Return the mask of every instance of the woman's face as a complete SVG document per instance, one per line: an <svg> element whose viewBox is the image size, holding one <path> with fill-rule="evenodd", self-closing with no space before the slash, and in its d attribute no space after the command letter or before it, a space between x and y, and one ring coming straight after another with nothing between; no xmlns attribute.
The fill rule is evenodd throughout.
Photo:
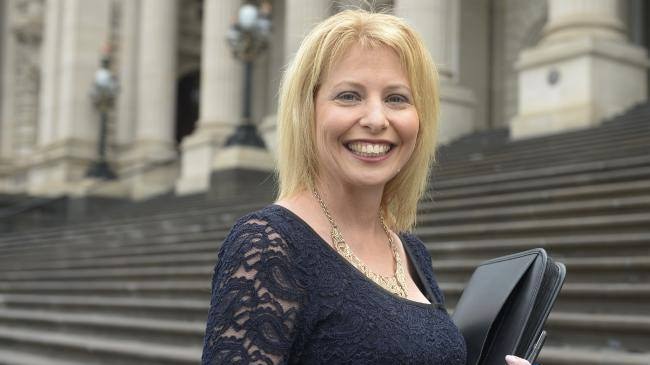
<svg viewBox="0 0 650 365"><path fill-rule="evenodd" d="M383 186L399 172L409 159L414 149L419 128L419 119L406 73L401 66L399 58L394 51L386 47L364 48L356 44L336 63L325 77L315 97L315 117L319 170L319 177L332 183L343 184L353 187Z"/></svg>

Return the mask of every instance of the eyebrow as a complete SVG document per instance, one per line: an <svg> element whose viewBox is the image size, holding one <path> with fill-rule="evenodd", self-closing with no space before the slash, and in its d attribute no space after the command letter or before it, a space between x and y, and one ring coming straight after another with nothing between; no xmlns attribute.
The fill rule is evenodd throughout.
<svg viewBox="0 0 650 365"><path fill-rule="evenodd" d="M334 87L331 88L339 88L337 87L348 85L356 88L363 89L365 88L363 84L353 81L344 80L332 86ZM411 91L410 87L404 84L400 83L395 83L397 84L391 84L384 88L388 90L405 89L410 93Z"/></svg>

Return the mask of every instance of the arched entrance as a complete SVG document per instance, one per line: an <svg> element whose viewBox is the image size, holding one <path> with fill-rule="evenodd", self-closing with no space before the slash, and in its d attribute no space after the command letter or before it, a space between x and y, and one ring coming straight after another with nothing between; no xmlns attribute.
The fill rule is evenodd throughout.
<svg viewBox="0 0 650 365"><path fill-rule="evenodd" d="M200 84L200 74L199 69L188 73L179 79L177 86L176 115L175 138L177 145L181 142L183 138L193 132L199 116Z"/></svg>

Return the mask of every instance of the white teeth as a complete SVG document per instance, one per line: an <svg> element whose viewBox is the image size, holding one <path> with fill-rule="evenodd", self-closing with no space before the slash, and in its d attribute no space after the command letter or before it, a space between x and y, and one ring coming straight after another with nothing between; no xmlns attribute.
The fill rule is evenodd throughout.
<svg viewBox="0 0 650 365"><path fill-rule="evenodd" d="M347 145L350 150L356 154L366 157L376 157L381 156L387 153L391 148L390 144L381 143L377 144L362 142L354 142Z"/></svg>

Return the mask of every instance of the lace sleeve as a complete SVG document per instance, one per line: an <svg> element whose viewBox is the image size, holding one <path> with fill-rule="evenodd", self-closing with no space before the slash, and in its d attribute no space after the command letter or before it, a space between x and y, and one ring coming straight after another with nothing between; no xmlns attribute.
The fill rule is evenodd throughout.
<svg viewBox="0 0 650 365"><path fill-rule="evenodd" d="M237 224L223 243L215 270L212 283L212 294L203 349L202 364L284 364L288 362L291 348L297 333L302 306L304 287L291 261L286 241L264 220L256 219L248 219Z"/></svg>

